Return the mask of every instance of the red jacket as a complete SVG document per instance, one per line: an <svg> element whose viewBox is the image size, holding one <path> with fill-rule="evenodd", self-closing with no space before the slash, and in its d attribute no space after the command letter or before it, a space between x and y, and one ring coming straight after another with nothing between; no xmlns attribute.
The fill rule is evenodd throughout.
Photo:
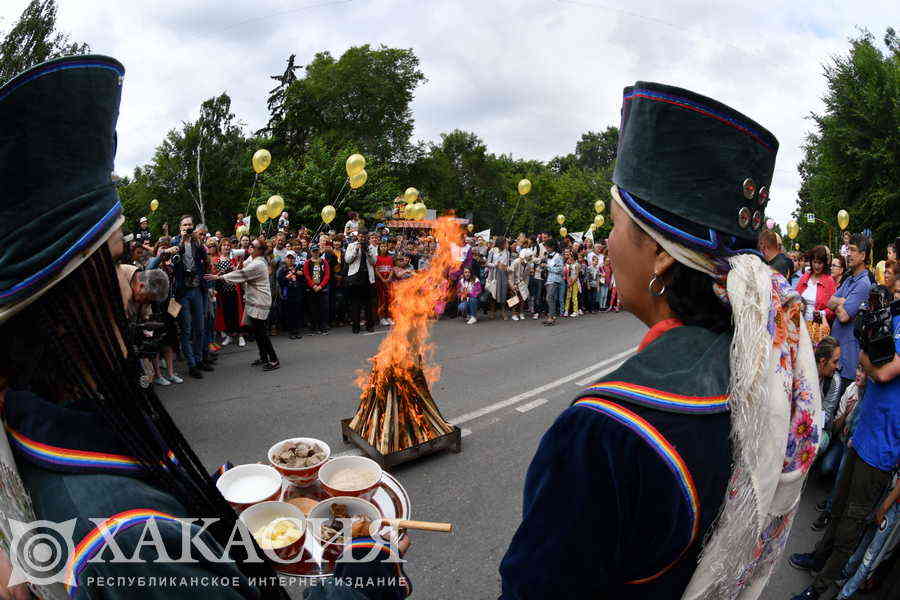
<svg viewBox="0 0 900 600"><path fill-rule="evenodd" d="M826 273L818 277L816 295L815 310L824 310L829 323L834 317L834 313L825 307L827 303L835 292L838 287L831 276ZM802 295L807 288L812 272L803 275L797 284L797 292Z"/></svg>
<svg viewBox="0 0 900 600"><path fill-rule="evenodd" d="M330 265L326 259L322 258L321 261L323 272L322 270L321 280L318 285L323 288L327 286L330 276ZM303 274L311 291L316 282L313 281L311 268L312 264L312 260L310 259L305 262L303 269Z"/></svg>

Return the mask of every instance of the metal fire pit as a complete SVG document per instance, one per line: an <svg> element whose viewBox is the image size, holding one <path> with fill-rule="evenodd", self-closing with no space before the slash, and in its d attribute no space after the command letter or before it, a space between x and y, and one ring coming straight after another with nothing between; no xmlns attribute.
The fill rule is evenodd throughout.
<svg viewBox="0 0 900 600"><path fill-rule="evenodd" d="M341 423L342 435L344 443L353 443L370 458L375 461L383 468L387 468L411 461L443 450L449 450L455 453L461 452L461 431L459 427L453 425L453 430L449 433L405 449L387 454L383 454L370 444L360 435L349 427L350 419L342 419Z"/></svg>

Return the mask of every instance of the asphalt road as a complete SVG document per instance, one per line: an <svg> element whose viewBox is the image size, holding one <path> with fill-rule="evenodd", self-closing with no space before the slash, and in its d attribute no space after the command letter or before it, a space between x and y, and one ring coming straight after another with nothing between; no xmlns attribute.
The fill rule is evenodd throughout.
<svg viewBox="0 0 900 600"><path fill-rule="evenodd" d="M547 328L530 319L524 322L485 321L469 327L460 321L439 321L434 328L435 360L443 372L431 391L445 417L463 428L463 450L461 454L440 453L391 470L410 493L414 519L453 522L454 534L414 532L407 570L415 585L414 597L432 600L496 598L499 592L498 565L521 518L521 498L524 476L541 436L581 387L616 366L638 345L646 327L625 312L559 320L557 327ZM267 448L283 438L302 436L323 439L335 454L354 450L341 440L339 419L352 417L358 403L358 390L352 382L384 337L383 327L372 334L353 335L347 327L325 336L307 336L294 342L284 337L273 338L283 368L267 374L248 365L256 356L255 344L224 349L217 370L201 381L188 379L183 385L160 388L160 396L210 471L228 459L235 464L264 461ZM808 528L815 515L813 505L825 494L816 481L809 486L787 552L811 549L817 537ZM784 563L773 577L763 599L789 598L808 584L809 578Z"/></svg>

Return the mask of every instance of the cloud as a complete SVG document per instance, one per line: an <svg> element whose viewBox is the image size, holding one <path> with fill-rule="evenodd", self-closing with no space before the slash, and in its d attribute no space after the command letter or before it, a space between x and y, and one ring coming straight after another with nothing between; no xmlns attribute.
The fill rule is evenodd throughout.
<svg viewBox="0 0 900 600"><path fill-rule="evenodd" d="M743 0L714 4L707 1L600 0L258 0L252 3L197 0L110 3L103 0L68 0L59 4L59 26L76 40L87 41L95 51L120 58L127 70L119 128L118 171L126 172L148 161L167 131L196 116L202 100L227 90L236 113L252 132L267 122L266 97L273 84L268 75L281 72L287 55L295 52L301 65L325 49L337 56L350 46L366 43L413 48L429 81L418 89L413 104L416 139L437 140L440 133L459 128L476 132L493 152L544 160L572 151L582 132L618 125L621 89L637 80L661 81L709 95L737 108L772 131L781 143L769 212L780 223L788 221L800 182L796 170L811 111L821 110L825 85L821 65L847 49L847 40L862 25L879 37L900 15L896 2L867 2L865 11L856 3L831 1L795 3L766 0ZM7 1L0 13L7 24L19 15L26 0Z"/></svg>

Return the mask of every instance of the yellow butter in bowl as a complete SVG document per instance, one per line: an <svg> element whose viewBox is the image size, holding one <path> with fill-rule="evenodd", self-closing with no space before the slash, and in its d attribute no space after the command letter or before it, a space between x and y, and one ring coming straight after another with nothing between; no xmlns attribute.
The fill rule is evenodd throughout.
<svg viewBox="0 0 900 600"><path fill-rule="evenodd" d="M299 521L295 519L282 517L274 520L259 529L253 534L255 539L262 549L276 549L284 547L291 544L296 541L302 536L303 530Z"/></svg>

